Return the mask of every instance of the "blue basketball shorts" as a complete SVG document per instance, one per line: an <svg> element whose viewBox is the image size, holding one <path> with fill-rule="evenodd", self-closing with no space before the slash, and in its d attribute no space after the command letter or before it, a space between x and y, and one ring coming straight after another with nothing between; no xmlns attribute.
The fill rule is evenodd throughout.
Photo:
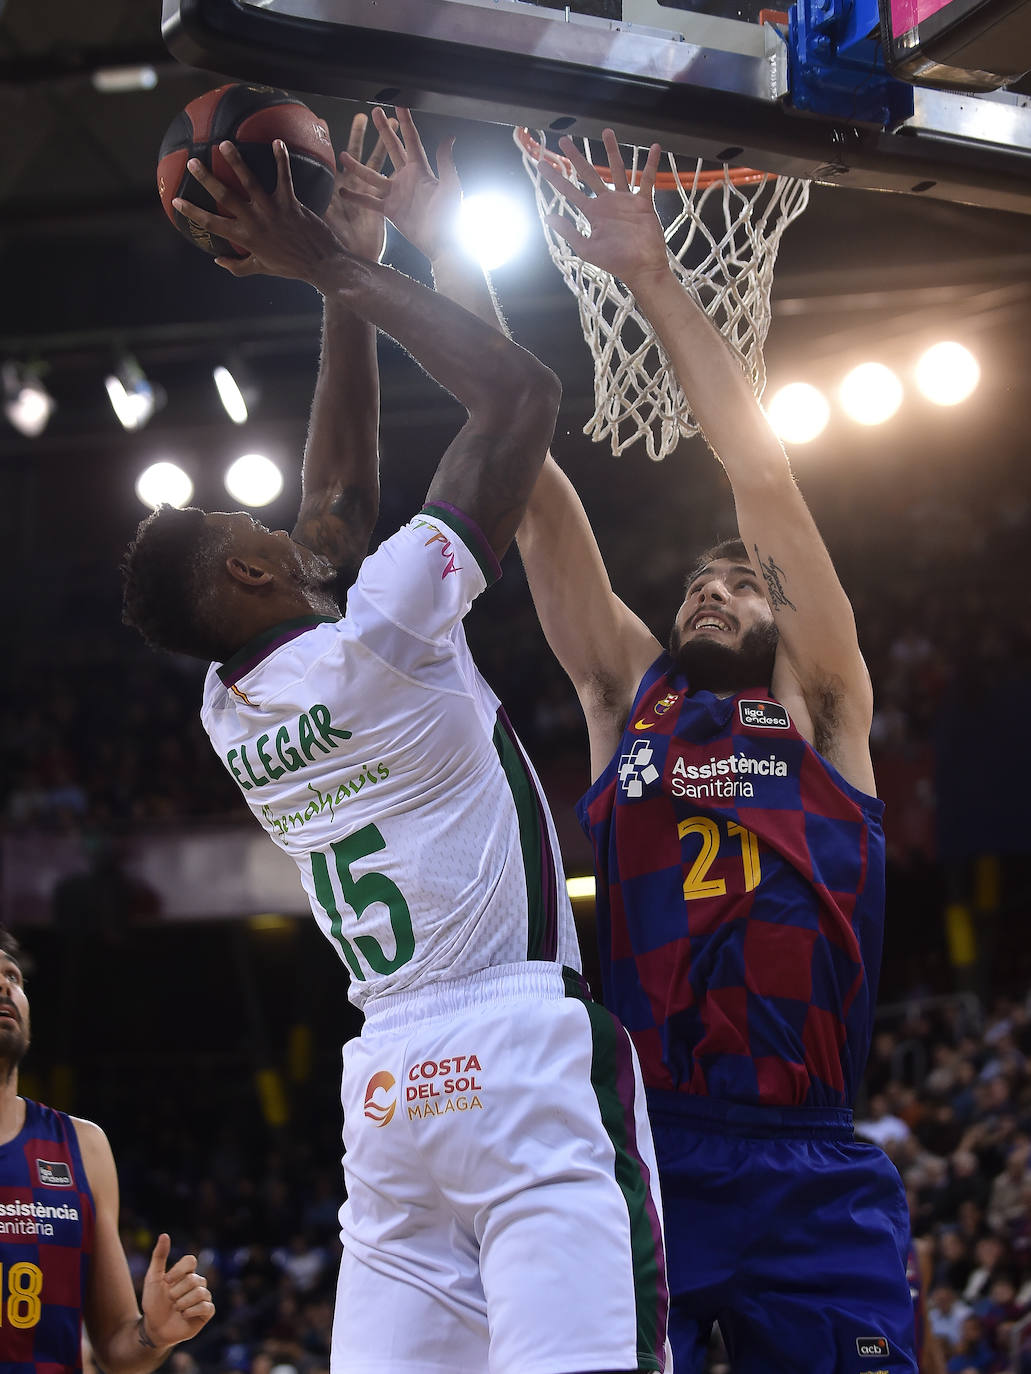
<svg viewBox="0 0 1031 1374"><path fill-rule="evenodd" d="M724 1101L649 1091L648 1100L664 1208L670 1305L669 1334L676 1374L701 1374L714 1323L719 1325L735 1374L915 1374L913 1301L905 1274L910 1226L904 1190L898 1171L880 1148L853 1137L851 1112L738 1106Z"/></svg>

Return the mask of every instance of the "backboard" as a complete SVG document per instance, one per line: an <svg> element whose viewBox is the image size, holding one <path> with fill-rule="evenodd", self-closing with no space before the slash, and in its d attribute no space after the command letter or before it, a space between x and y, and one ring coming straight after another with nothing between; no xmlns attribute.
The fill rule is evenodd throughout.
<svg viewBox="0 0 1031 1374"><path fill-rule="evenodd" d="M896 79L884 68L875 9L838 0L799 0L786 23L683 8L655 0L588 0L558 9L525 0L163 0L163 33L168 47L181 61L233 78L263 81L297 91L386 104L404 103L419 111L595 137L609 124L625 144L646 144L657 138L671 151L851 187L888 190L1031 213L1031 100L1004 90L978 95L914 87Z"/></svg>

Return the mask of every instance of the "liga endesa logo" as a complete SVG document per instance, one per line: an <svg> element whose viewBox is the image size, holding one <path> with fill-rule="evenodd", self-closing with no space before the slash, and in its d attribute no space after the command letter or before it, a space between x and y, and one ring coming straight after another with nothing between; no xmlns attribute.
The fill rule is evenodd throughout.
<svg viewBox="0 0 1031 1374"><path fill-rule="evenodd" d="M391 1121L396 1109L396 1097L392 1094L397 1082L391 1073L384 1071L378 1071L370 1079L366 1089L364 1101L364 1115L379 1127L384 1127Z"/></svg>

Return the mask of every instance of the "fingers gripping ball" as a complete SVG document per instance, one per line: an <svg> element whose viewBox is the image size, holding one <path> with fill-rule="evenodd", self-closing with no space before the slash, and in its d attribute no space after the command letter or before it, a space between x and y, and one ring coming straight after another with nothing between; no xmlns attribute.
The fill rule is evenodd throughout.
<svg viewBox="0 0 1031 1374"><path fill-rule="evenodd" d="M158 190L164 211L177 230L211 256L244 256L230 242L195 225L171 206L175 196L214 212L220 209L187 170L187 160L196 156L219 180L239 191L239 182L217 148L222 141L232 141L266 192L274 191L277 176L272 144L277 137L287 145L294 191L299 201L321 216L326 209L333 189L336 160L328 128L309 108L283 90L258 85L226 84L193 100L174 118L161 144L157 169Z"/></svg>

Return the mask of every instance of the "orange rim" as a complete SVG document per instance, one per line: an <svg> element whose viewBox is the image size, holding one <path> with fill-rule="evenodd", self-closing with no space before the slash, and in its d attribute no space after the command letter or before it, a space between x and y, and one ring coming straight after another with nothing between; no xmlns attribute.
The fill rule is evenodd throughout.
<svg viewBox="0 0 1031 1374"><path fill-rule="evenodd" d="M726 167L717 170L683 173L678 177L671 171L657 171L654 185L657 191L667 191L693 188L702 189L726 181L737 186L755 185L765 180L774 180L778 174L749 168ZM543 159L570 180L574 179L574 171L570 160L540 144L526 127L517 127L514 132L517 144L536 161ZM609 167L592 164L597 174L608 184L612 185L612 175ZM630 177L631 186L637 187L640 183L641 168Z"/></svg>

